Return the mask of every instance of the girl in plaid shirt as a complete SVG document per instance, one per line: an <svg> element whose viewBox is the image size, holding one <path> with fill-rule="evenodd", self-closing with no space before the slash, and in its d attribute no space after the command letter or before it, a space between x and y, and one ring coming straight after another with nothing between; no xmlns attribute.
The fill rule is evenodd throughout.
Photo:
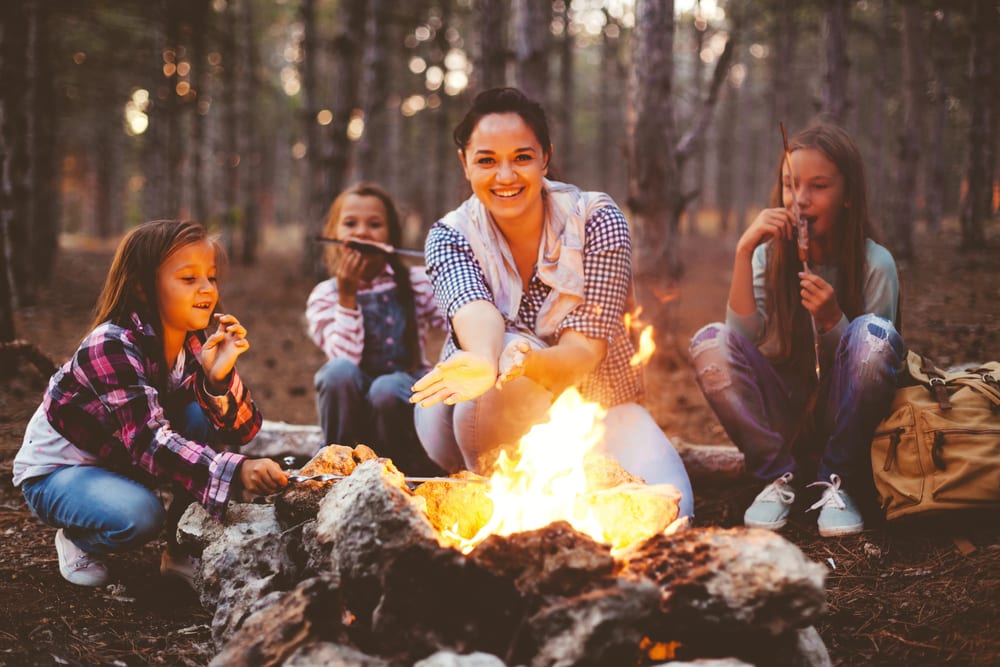
<svg viewBox="0 0 1000 667"><path fill-rule="evenodd" d="M161 572L191 579L194 564L177 549L175 532L180 515L190 502L197 501L218 518L237 489L256 494L270 494L288 483L285 472L271 459L247 459L234 451L255 436L262 419L234 367L237 358L249 348L245 329L233 315L217 313L216 247L202 226L192 222L156 221L135 227L120 243L97 306L94 326L74 355L52 377L42 403L32 418L14 463L14 484L20 487L30 508L43 522L58 528L55 539L61 575L73 584L99 586L110 580L104 556L137 547L157 537L166 525L168 545L161 558ZM172 482L175 499L166 513L152 489L157 482Z"/></svg>
<svg viewBox="0 0 1000 667"><path fill-rule="evenodd" d="M406 267L397 254L378 250L386 245L397 246L401 243L402 229L397 209L389 193L374 183L358 183L343 191L331 205L323 236L354 244L349 246L327 245L325 258L331 277L315 286L308 300L306 314L310 336L329 358L314 376L318 412L325 442L351 446L364 442L408 474L431 475L441 472L428 458L417 439L413 423L413 408L408 400L413 382L428 366L423 353L423 338L429 330L445 328L423 267Z"/></svg>
<svg viewBox="0 0 1000 667"><path fill-rule="evenodd" d="M642 390L638 371L628 363L634 351L622 321L631 283L631 244L627 222L615 203L604 193L583 192L571 185L546 179L552 151L544 110L516 89L504 88L481 92L453 135L473 196L431 228L425 245L427 268L440 309L448 318L451 336L444 345L441 362L414 385L415 419L420 439L433 460L450 472L463 468L483 472L493 464L501 446L514 443L535 424L543 421L554 398L573 385L584 397L607 408L602 451L648 482L673 484L681 493L680 516L693 515L693 492L681 459L651 416L638 404Z"/></svg>

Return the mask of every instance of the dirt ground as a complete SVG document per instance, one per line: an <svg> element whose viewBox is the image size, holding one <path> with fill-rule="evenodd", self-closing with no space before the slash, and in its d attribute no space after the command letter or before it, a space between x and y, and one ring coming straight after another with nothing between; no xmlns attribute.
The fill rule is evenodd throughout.
<svg viewBox="0 0 1000 667"><path fill-rule="evenodd" d="M837 665L1000 665L1000 523L994 515L900 528L874 525L859 536L820 540L808 519L794 518L782 533L827 567L829 612L818 627ZM210 614L201 608L193 594L161 581L157 570L162 541L112 561L117 584L104 589L79 588L66 583L58 573L52 530L35 520L10 482L11 462L27 421L39 401L47 379L25 361L14 378L0 381L0 473L7 479L0 486L0 665L205 665L214 653L210 640ZM268 419L310 424L315 418L311 379L323 356L305 336L302 313L311 284L300 276L294 235L272 232L257 267L232 266L222 282L223 304L249 328L252 350L240 360L241 373ZM1000 358L1000 262L996 244L965 256L957 254L957 235L953 230L917 236L918 260L902 264L904 335L910 345L944 365ZM658 351L646 375L650 408L669 436L691 443L723 443L727 439L698 392L686 363L686 341L699 326L723 317L734 240L691 237L683 241L688 270L672 312L673 330L657 332ZM64 239L55 277L42 294L41 305L18 312L17 332L59 363L72 353L84 331L110 259L110 248L81 239ZM756 489L751 481L696 483L696 511L700 525L734 526Z"/></svg>

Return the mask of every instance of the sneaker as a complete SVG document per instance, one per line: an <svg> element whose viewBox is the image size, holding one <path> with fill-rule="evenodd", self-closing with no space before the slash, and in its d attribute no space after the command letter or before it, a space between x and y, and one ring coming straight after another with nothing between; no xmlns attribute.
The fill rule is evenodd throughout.
<svg viewBox="0 0 1000 667"><path fill-rule="evenodd" d="M826 537L840 536L860 533L864 527L862 515L848 494L840 488L841 478L836 474L832 474L829 482L817 481L808 486L825 486L820 499L810 507L809 511L819 509L820 513L817 522L820 535Z"/></svg>
<svg viewBox="0 0 1000 667"><path fill-rule="evenodd" d="M787 518L795 499L795 493L790 485L794 475L789 471L766 486L756 497L744 514L744 523L747 527L777 530L786 524Z"/></svg>
<svg viewBox="0 0 1000 667"><path fill-rule="evenodd" d="M63 529L58 529L55 536L55 544L58 556L60 573L68 582L82 586L105 586L110 579L106 563L96 555L82 550L65 535Z"/></svg>
<svg viewBox="0 0 1000 667"><path fill-rule="evenodd" d="M169 550L165 549L162 553L161 557L160 570L161 575L166 576L174 577L181 580L187 584L191 589L195 590L195 581L197 574L200 569L200 559L192 556L171 554Z"/></svg>

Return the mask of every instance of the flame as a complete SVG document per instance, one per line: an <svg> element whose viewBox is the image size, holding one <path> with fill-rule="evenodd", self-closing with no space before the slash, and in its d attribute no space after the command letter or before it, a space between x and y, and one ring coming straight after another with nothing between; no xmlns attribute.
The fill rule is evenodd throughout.
<svg viewBox="0 0 1000 667"><path fill-rule="evenodd" d="M653 341L653 329L652 325L648 325L641 331L638 349L629 361L632 366L638 366L646 363L651 357L655 351L656 347Z"/></svg>
<svg viewBox="0 0 1000 667"><path fill-rule="evenodd" d="M605 412L598 404L586 402L575 388L571 388L561 395L549 410L549 421L536 425L521 439L516 457L511 458L502 452L490 480L488 496L493 504L494 510L491 518L471 539L461 541L460 548L466 554L490 534L505 535L541 528L554 521L566 520L577 530L589 535L599 542L605 541L603 528L589 505L582 501L587 493L587 481L584 466L584 457L600 440L603 434L603 419Z"/></svg>

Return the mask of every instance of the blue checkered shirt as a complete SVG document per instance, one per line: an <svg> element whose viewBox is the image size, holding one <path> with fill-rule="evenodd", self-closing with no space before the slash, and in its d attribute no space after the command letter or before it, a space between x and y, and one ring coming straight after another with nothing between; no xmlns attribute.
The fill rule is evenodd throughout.
<svg viewBox="0 0 1000 667"><path fill-rule="evenodd" d="M583 265L584 275L584 302L571 311L545 342L553 345L564 330L573 330L591 338L607 340L607 353L601 364L581 382L578 388L584 398L607 407L642 399L642 384L640 372L629 364L635 349L624 327L623 318L631 284L631 242L628 224L622 212L615 206L606 206L594 212L586 222ZM493 301L493 297L470 244L461 233L439 221L432 226L425 245L426 264L439 308L447 317L450 334L442 347L441 360L450 357L458 348L450 320L463 305L478 300ZM540 280L535 271L520 302L518 316L519 322L534 331L539 310L551 288Z"/></svg>

